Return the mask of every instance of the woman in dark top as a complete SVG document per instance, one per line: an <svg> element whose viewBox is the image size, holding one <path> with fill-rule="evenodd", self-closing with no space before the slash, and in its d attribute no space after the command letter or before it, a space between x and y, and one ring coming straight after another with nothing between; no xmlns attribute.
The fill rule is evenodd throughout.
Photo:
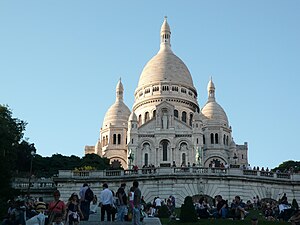
<svg viewBox="0 0 300 225"><path fill-rule="evenodd" d="M80 206L78 195L75 193L73 193L69 199L69 200L66 206L67 208L67 217L66 217L69 223L69 225L78 225L81 218L82 219L83 219L83 215L81 211Z"/></svg>

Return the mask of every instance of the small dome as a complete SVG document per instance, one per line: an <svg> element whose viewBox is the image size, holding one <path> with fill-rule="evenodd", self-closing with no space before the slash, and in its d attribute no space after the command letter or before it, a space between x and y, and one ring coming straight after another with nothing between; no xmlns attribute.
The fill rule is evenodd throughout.
<svg viewBox="0 0 300 225"><path fill-rule="evenodd" d="M121 79L120 79L116 87L116 100L114 104L109 108L105 115L102 128L104 129L108 127L109 127L110 124L114 126L123 126L127 127L128 118L130 114L130 111L123 101L123 93L124 89L122 84Z"/></svg>
<svg viewBox="0 0 300 225"><path fill-rule="evenodd" d="M212 77L209 81L208 85L207 86L207 91L209 92L211 90L215 90L215 86L212 80Z"/></svg>
<svg viewBox="0 0 300 225"><path fill-rule="evenodd" d="M125 105L123 101L116 101L108 110L105 115L102 128L104 129L108 127L109 127L110 124L116 126L125 126L127 127L128 118L130 114L130 112L129 108Z"/></svg>
<svg viewBox="0 0 300 225"><path fill-rule="evenodd" d="M210 101L212 102L206 102L208 103L204 106L202 110L201 110L203 115L209 120L213 122L215 122L222 125L229 126L228 121L227 115L226 114L222 107L216 102L214 101Z"/></svg>
<svg viewBox="0 0 300 225"><path fill-rule="evenodd" d="M137 121L137 117L135 113L132 111L128 119L128 121Z"/></svg>
<svg viewBox="0 0 300 225"><path fill-rule="evenodd" d="M161 33L164 32L170 32L170 27L167 21L167 17L165 15L164 21L161 27Z"/></svg>

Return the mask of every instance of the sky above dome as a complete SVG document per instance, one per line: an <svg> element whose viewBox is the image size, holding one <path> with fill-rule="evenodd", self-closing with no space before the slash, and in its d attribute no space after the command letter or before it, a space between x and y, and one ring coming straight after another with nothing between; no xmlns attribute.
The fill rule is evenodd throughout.
<svg viewBox="0 0 300 225"><path fill-rule="evenodd" d="M38 155L47 156L56 154L84 156L84 145L95 145L101 128L105 113L115 100L115 87L121 76L124 87L124 101L131 110L134 102L134 92L145 64L158 52L160 41L159 35L164 16L168 16L168 21L172 33L171 40L172 50L187 66L193 78L194 85L198 92L198 101L201 109L207 101L207 84L211 75L216 87L216 100L224 108L233 130L234 141L238 144L249 143L249 163L253 166L267 167L272 168L287 160L300 160L300 151L297 143L300 124L299 88L300 80L300 31L299 27L300 15L300 1L264 0L241 1L235 0L221 1L180 1L176 0L162 1L121 1L79 1L75 0L53 1L14 0L12 1L0 1L0 104L6 104L13 110L13 116L29 122L24 136L36 145Z"/></svg>

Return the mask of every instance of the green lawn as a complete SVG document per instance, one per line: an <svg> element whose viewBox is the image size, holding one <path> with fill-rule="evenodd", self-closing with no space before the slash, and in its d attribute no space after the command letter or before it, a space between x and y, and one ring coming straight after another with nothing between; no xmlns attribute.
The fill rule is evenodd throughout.
<svg viewBox="0 0 300 225"><path fill-rule="evenodd" d="M252 211L250 211L249 215L246 217L244 221L237 220L223 219L201 219L194 223L185 223L183 224L186 225L190 225L188 224L195 225L208 225L212 224L219 225L251 225L251 221L250 221L253 216L257 217L259 222L258 221L258 225L270 225L274 224L279 225L287 225L291 223L279 221L266 221L264 217L261 215L259 215L259 212L254 210ZM181 225L184 223L182 223L179 221L169 221L169 219L164 219L164 217L161 221L162 225Z"/></svg>

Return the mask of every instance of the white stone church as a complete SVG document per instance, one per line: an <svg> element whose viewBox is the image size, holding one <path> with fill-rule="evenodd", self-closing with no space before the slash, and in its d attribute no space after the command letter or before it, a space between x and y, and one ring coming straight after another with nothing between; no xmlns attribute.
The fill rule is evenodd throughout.
<svg viewBox="0 0 300 225"><path fill-rule="evenodd" d="M137 87L134 94L135 101L131 111L123 101L123 94L124 90L121 80L116 85L116 101L107 111L104 119L99 138L95 146L85 146L85 154L95 153L103 157L107 157L113 165L121 165L124 169L131 168L134 164L140 168L151 165L156 167L183 166L190 166L216 167L232 165L248 166L248 147L246 142L242 145L238 145L233 141L232 130L225 111L216 101L216 88L211 78L207 85L208 98L206 104L201 108L198 103L197 96L197 91L194 85L192 77L187 67L181 59L172 52L171 45L171 31L166 17L160 29L160 50L146 65L141 73Z"/></svg>

